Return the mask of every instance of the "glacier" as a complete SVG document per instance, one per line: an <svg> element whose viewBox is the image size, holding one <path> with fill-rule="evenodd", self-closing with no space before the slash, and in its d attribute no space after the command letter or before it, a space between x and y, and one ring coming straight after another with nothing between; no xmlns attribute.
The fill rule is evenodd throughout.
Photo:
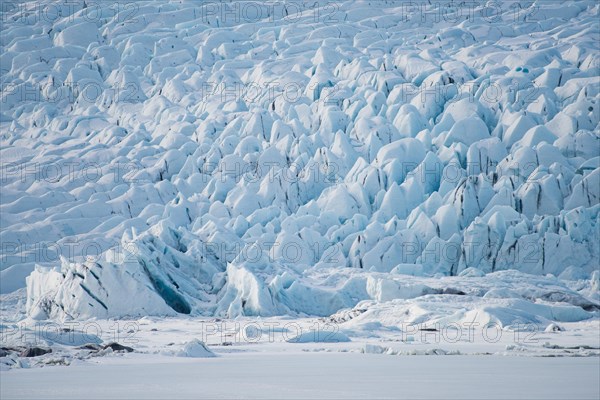
<svg viewBox="0 0 600 400"><path fill-rule="evenodd" d="M355 1L296 3L220 3L139 1L118 9L109 3L63 2L11 3L3 10L0 136L2 168L1 293L26 289L25 314L32 319L74 320L183 315L233 318L247 316L332 316L369 308L360 318L395 320L410 307L436 308L431 320L467 321L477 309L479 317L509 326L520 321L565 322L597 318L600 307L600 44L599 7L596 1L473 3L472 7L440 8L439 4L360 0ZM244 15L246 4L254 4L260 15ZM36 11L40 4L49 6L42 19Z"/></svg>

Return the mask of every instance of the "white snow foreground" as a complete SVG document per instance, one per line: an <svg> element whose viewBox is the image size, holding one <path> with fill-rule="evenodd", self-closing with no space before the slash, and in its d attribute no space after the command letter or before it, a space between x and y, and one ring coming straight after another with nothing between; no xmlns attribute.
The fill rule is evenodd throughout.
<svg viewBox="0 0 600 400"><path fill-rule="evenodd" d="M7 371L0 390L3 399L79 399L88 397L92 393L97 397L108 399L122 399L125 392L128 398L143 399L243 398L262 399L280 399L283 393L290 398L337 398L352 399L379 398L482 399L561 399L570 398L596 400L599 394L597 383L599 369L597 361L591 358L486 357L478 356L448 357L389 357L366 354L344 353L318 353L270 354L251 356L242 353L220 358L218 364L212 359L195 359L185 362L166 360L151 360L128 359L118 363L109 363L91 366L75 365L68 367L68 374L62 367L50 367L28 370ZM536 375L531 371L544 371Z"/></svg>
<svg viewBox="0 0 600 400"><path fill-rule="evenodd" d="M81 398L90 393L99 398L122 398L125 392L129 398L281 398L281 392L293 397L322 397L325 393L337 398L392 398L405 397L494 399L517 398L598 398L600 387L598 382L600 349L597 321L553 323L544 330L485 329L474 320L467 326L458 324L449 329L433 330L420 325L398 325L400 314L390 308L379 310L370 323L366 323L369 310L346 321L314 318L240 318L233 320L179 316L174 318L148 317L132 320L70 321L70 332L59 331L60 324L49 321L24 321L4 326L6 346L23 345L24 338L37 340L37 345L51 346L53 353L31 358L20 358L12 354L0 358L0 397L5 398ZM416 320L426 312L440 316L445 313L443 300L435 303L430 298L428 307L419 308L427 301L417 301L411 310ZM94 343L112 341L116 336L123 345L135 347L133 352L100 350L80 339Z"/></svg>
<svg viewBox="0 0 600 400"><path fill-rule="evenodd" d="M435 8L410 9L398 2L341 1L335 10L305 7L293 18L275 7L259 21L221 17L195 2L138 2L117 14L109 4L96 3L93 18L84 3L56 6L54 18L35 18L36 2L5 11L2 35L2 139L2 293L27 286L27 313L32 318L61 320L185 314L230 317L257 315L331 316L346 321L345 314L360 314L352 324L418 322L496 322L502 325L579 321L598 316L600 240L600 72L598 3L592 1L541 2L518 13L505 1L496 19L486 16L484 3L476 5L470 18L438 20Z"/></svg>

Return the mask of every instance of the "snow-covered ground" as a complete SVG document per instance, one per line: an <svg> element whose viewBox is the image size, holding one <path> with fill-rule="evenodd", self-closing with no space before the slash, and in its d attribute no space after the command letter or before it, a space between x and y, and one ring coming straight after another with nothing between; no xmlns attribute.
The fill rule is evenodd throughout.
<svg viewBox="0 0 600 400"><path fill-rule="evenodd" d="M122 361L90 366L71 366L66 374L62 367L50 367L33 371L18 370L2 375L0 392L3 399L37 399L41 398L68 399L89 398L91 392L95 398L134 398L153 399L176 398L256 398L260 399L301 398L363 398L485 399L597 399L600 393L598 379L600 369L597 360L586 358L553 358L495 357L476 356L431 358L424 356L401 358L364 354L324 353L266 354L232 354L216 359L187 360L178 362L157 358L132 357Z"/></svg>
<svg viewBox="0 0 600 400"><path fill-rule="evenodd" d="M339 397L398 397L403 386L407 397L488 397L598 397L597 375L600 356L600 6L596 0L566 1L443 2L386 0L201 2L192 0L113 2L3 1L0 37L0 358L2 397L76 396L89 388L101 396L164 397L170 393L154 388L163 380L174 382L173 396L276 397L279 390L299 398L320 392ZM217 382L229 370L240 389L234 393ZM512 385L488 384L491 371L500 371ZM81 383L75 391L62 391L69 376ZM176 378L155 377L167 367ZM440 385L424 392L423 385L437 380ZM469 391L470 375L482 377ZM114 389L105 388L102 381L118 381ZM88 382L91 371L98 371L97 380ZM203 380L189 381L206 369ZM315 364L328 370L315 375Z"/></svg>
<svg viewBox="0 0 600 400"><path fill-rule="evenodd" d="M457 329L441 329L437 332L424 330L418 325L393 329L372 326L359 329L354 325L345 323L335 324L330 319L294 318L244 318L233 320L186 318L144 318L138 320L92 321L62 325L34 323L20 324L18 329L5 328L4 343L23 343L23 337L35 338L38 346L46 347L54 341L52 353L29 359L20 358L18 367L3 365L0 388L2 398L82 398L91 393L97 398L282 398L364 398L583 398L596 399L600 393L600 338L597 321L562 324L564 331L506 330L490 326L487 332L473 325ZM135 349L133 353L80 349L82 343L116 340ZM72 332L60 332L66 325ZM208 346L197 345L203 340Z"/></svg>

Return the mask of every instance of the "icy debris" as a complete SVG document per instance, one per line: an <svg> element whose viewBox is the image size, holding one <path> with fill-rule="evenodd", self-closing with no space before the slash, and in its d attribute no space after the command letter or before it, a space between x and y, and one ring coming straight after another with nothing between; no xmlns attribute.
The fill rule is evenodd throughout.
<svg viewBox="0 0 600 400"><path fill-rule="evenodd" d="M51 353L53 349L47 349L36 347L29 347L25 349L18 355L21 357L25 357L27 358L32 357L36 357Z"/></svg>
<svg viewBox="0 0 600 400"><path fill-rule="evenodd" d="M209 358L216 357L216 354L209 349L204 342L197 339L193 339L183 345L183 348L175 353L175 356L179 357L202 358Z"/></svg>
<svg viewBox="0 0 600 400"><path fill-rule="evenodd" d="M285 340L290 343L333 343L350 342L351 340L347 335L340 331L314 330L315 331L304 332L297 336Z"/></svg>
<svg viewBox="0 0 600 400"><path fill-rule="evenodd" d="M559 332L564 331L564 328L563 328L558 325L554 323L550 323L545 329L544 332L551 333L555 332Z"/></svg>
<svg viewBox="0 0 600 400"><path fill-rule="evenodd" d="M410 355L459 355L462 353L458 350L446 350L438 348L434 348L422 350L414 350L416 349L404 350L394 349L390 347L386 347L378 345L370 344L366 344L361 350L362 353L369 354L374 354L397 355L403 356Z"/></svg>
<svg viewBox="0 0 600 400"><path fill-rule="evenodd" d="M101 347L105 350L110 348L112 351L119 352L132 352L135 350L129 346L125 346L115 342L111 342Z"/></svg>

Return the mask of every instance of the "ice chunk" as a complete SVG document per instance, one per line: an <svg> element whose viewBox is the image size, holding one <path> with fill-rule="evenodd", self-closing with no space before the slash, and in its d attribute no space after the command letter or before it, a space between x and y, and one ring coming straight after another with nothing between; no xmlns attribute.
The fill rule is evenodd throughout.
<svg viewBox="0 0 600 400"><path fill-rule="evenodd" d="M174 354L178 357L201 358L211 358L216 357L216 354L209 349L204 342L197 339L193 339L183 345L183 348Z"/></svg>

